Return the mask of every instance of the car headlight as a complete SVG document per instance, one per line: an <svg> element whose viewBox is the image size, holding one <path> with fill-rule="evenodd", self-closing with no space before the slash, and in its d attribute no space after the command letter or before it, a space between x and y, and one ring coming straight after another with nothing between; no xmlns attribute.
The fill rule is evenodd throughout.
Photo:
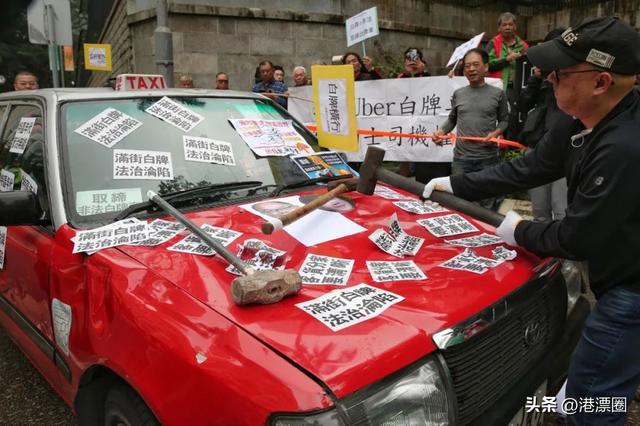
<svg viewBox="0 0 640 426"><path fill-rule="evenodd" d="M442 425L449 424L452 404L448 398L441 367L436 358L430 358L425 363L395 378L390 381L386 380L369 388L348 397L339 402L348 417L348 424L363 425L407 426ZM271 424L280 426L325 425L323 424L337 425L341 424L333 411L310 416L298 417L291 415L276 416ZM322 415L327 416L333 412L333 417L326 417L327 423L315 416Z"/></svg>
<svg viewBox="0 0 640 426"><path fill-rule="evenodd" d="M561 271L565 281L567 290L567 316L570 314L580 296L581 296L583 287L583 276L579 266L574 261L564 260L562 263Z"/></svg>

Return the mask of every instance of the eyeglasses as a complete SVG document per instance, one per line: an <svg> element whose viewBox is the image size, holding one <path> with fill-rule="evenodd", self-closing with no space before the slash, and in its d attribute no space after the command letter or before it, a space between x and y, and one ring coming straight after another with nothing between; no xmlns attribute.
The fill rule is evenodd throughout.
<svg viewBox="0 0 640 426"><path fill-rule="evenodd" d="M558 83L560 80L560 76L565 76L570 74L574 74L590 72L603 72L603 70L597 69L589 69L587 70L569 71L565 71L555 70L551 72L550 72L549 76L553 76L553 77Z"/></svg>
<svg viewBox="0 0 640 426"><path fill-rule="evenodd" d="M229 83L229 80L217 80L218 83Z"/></svg>

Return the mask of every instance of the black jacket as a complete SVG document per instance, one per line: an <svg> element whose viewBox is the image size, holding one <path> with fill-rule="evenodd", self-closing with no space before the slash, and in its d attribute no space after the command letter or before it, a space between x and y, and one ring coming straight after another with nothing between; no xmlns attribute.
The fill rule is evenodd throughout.
<svg viewBox="0 0 640 426"><path fill-rule="evenodd" d="M475 173L451 176L451 183L455 194L470 200L477 200L517 190L539 186L566 176L568 184L568 206L564 220L542 223L523 221L516 226L515 237L518 244L538 255L588 261L592 291L599 297L612 286L626 286L640 292L640 261L636 258L640 252L640 94L633 89L587 136L571 138L585 129L580 121L567 116L562 118L534 149L527 152L524 157Z"/></svg>
<svg viewBox="0 0 640 426"><path fill-rule="evenodd" d="M528 114L518 139L522 143L530 147L535 146L542 138L556 123L560 119L567 115L558 108L552 85L548 80L532 75L529 79L525 87L521 90L516 103L516 107L519 113Z"/></svg>

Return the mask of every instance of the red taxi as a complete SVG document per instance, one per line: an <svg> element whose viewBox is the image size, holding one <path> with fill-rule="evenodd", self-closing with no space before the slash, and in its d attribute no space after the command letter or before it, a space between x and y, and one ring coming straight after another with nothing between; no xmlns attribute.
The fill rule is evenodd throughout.
<svg viewBox="0 0 640 426"><path fill-rule="evenodd" d="M287 229L264 235L260 226L266 219L255 203L294 202L326 192L326 178L311 180L288 156L259 156L252 150L233 120L268 120L287 123L303 141L317 149L316 138L269 99L248 93L166 89L142 92L115 91L106 89L54 89L0 95L0 236L0 323L78 417L80 424L179 425L358 425L533 424L536 420L522 410L526 397L554 391L562 381L588 308L577 268L555 259L541 259L517 247L517 257L474 270L442 265L469 250L483 259L492 259L496 243L468 249L447 240L493 233L495 228L462 214L462 219L477 230L454 236L437 236L420 223L456 212L410 213L393 202L418 197L388 186L372 196L351 192L344 197L348 206L298 224L295 232ZM229 236L226 247L234 253L254 239L277 251L280 266L301 271L308 259L336 259L351 269L335 281L307 278L299 293L272 304L239 306L232 301L230 283L235 277L222 257L188 245L189 231L177 229L166 242L107 245L104 238L112 223L144 224L175 220L146 199L147 190L160 194L197 226L207 225ZM393 214L405 234L423 239L413 256L398 257L381 250L369 237L379 229L387 231ZM211 141L196 154L187 153L187 139ZM411 275L385 268L395 261L410 261ZM233 155L217 162L208 156L214 148ZM103 238L94 250L78 248L92 238ZM350 313L335 307L335 303L360 303ZM162 99L171 113L151 113ZM383 267L375 281L371 265Z"/></svg>

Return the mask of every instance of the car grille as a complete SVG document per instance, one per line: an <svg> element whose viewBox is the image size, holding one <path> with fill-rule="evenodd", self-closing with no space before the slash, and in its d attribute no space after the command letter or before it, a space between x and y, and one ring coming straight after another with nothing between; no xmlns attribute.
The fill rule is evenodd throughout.
<svg viewBox="0 0 640 426"><path fill-rule="evenodd" d="M561 331L566 312L566 292L559 273L551 280L544 278L547 285L527 294L515 295L520 299L513 310L501 319L467 340L442 351L445 360L451 375L458 406L458 424L463 425L472 421L493 404L498 401L530 370L553 343ZM534 286L526 285L528 289L545 284L534 281ZM507 303L512 302L509 297Z"/></svg>

